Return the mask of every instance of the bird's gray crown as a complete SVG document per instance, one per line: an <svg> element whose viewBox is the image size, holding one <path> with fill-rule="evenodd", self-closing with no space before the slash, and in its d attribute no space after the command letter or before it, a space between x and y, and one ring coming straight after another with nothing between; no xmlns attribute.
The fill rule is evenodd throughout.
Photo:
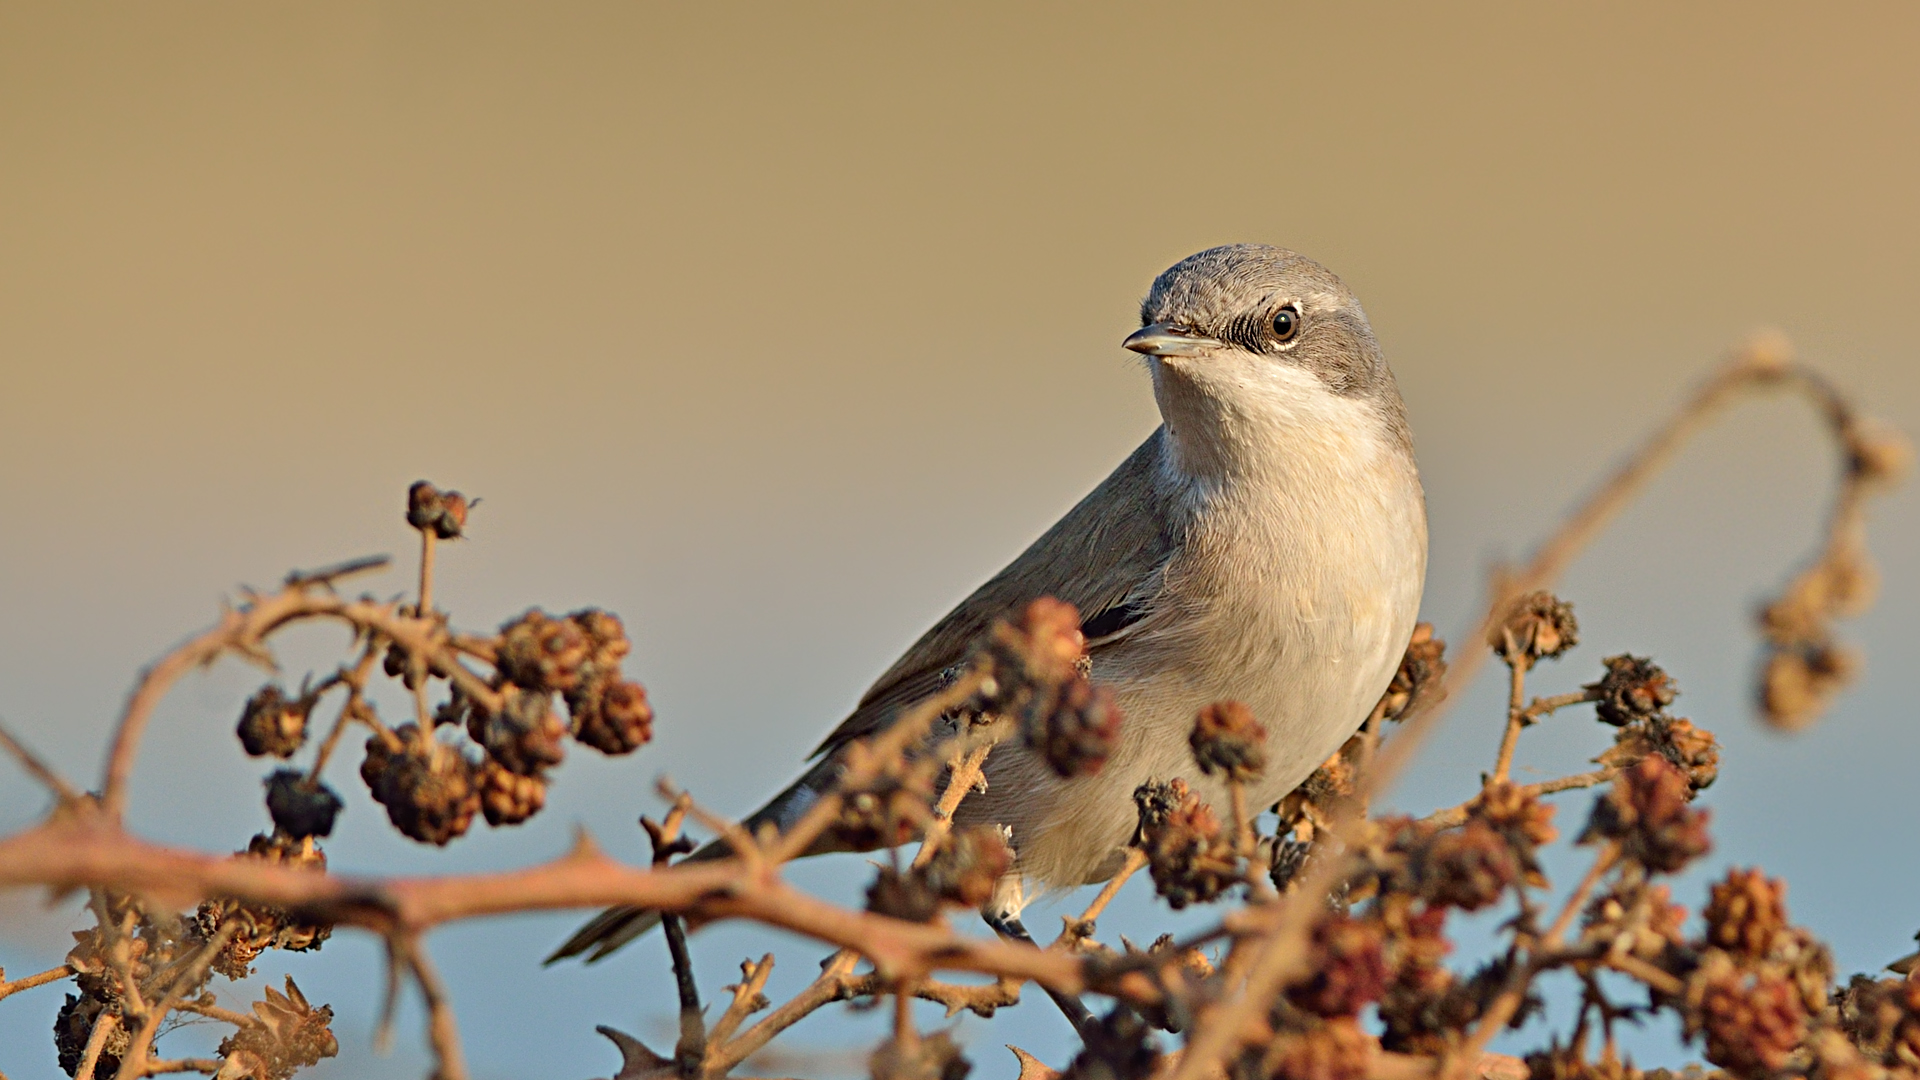
<svg viewBox="0 0 1920 1080"><path fill-rule="evenodd" d="M1158 276L1141 306L1142 325L1162 323L1309 370L1335 392L1347 396L1389 395L1397 399L1391 378L1361 305L1336 275L1311 259L1286 249L1260 244L1234 244L1212 248L1183 259ZM1275 316L1291 304L1301 322L1297 332L1283 341L1274 328Z"/></svg>

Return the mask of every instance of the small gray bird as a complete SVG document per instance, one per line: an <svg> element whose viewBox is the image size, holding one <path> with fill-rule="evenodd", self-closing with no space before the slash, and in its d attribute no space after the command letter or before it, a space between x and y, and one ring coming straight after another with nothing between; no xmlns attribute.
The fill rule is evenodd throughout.
<svg viewBox="0 0 1920 1080"><path fill-rule="evenodd" d="M1358 301L1334 274L1302 255L1267 245L1219 246L1184 259L1157 277L1142 305L1141 327L1122 344L1145 357L1163 424L1103 482L1011 563L926 632L874 685L816 752L820 763L745 822L789 827L834 781L841 747L884 726L905 706L934 692L990 623L1050 594L1081 610L1094 682L1112 689L1124 716L1117 748L1096 776L1062 779L1018 739L999 744L986 760L987 788L960 804L956 821L1007 826L1017 858L984 913L996 928L1016 933L1029 889L1059 890L1109 879L1120 867L1137 818L1131 793L1142 783L1179 777L1224 810L1225 786L1196 768L1187 742L1199 708L1227 698L1243 701L1267 730L1267 767L1248 794L1259 807L1282 798L1357 730L1390 681L1415 626L1428 551L1424 501L1401 397ZM655 924L656 913L616 906L587 923L548 962L587 952L597 961ZM716 841L692 857L724 857L730 849Z"/></svg>

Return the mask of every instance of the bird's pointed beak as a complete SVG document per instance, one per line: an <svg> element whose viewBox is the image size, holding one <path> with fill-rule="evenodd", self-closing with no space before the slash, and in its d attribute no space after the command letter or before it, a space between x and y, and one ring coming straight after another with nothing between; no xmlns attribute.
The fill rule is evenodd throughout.
<svg viewBox="0 0 1920 1080"><path fill-rule="evenodd" d="M1139 329L1124 340L1123 347L1129 350L1159 358L1196 356L1220 347L1222 343L1215 339L1169 323L1153 323Z"/></svg>

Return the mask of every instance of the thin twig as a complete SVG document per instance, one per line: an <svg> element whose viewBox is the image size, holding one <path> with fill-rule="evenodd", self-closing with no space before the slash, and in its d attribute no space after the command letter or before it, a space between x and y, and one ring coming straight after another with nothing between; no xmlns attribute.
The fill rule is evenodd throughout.
<svg viewBox="0 0 1920 1080"><path fill-rule="evenodd" d="M16 993L70 977L77 972L69 965L63 964L54 968L10 982L0 981L0 1000Z"/></svg>
<svg viewBox="0 0 1920 1080"><path fill-rule="evenodd" d="M62 805L74 803L81 797L79 792L53 769L8 731L4 724L0 722L0 747L13 757L28 774L52 792Z"/></svg>
<svg viewBox="0 0 1920 1080"><path fill-rule="evenodd" d="M428 1035L437 1063L434 1080L467 1080L468 1074L452 1008L443 983L417 940L406 940L402 945L404 960L421 990L428 1010Z"/></svg>
<svg viewBox="0 0 1920 1080"><path fill-rule="evenodd" d="M982 777L984 763L995 744L987 743L968 752L952 767L947 784L933 810L932 819L924 831L920 846L911 865L916 868L923 866L932 859L951 830L953 816L959 805L974 789Z"/></svg>
<svg viewBox="0 0 1920 1080"><path fill-rule="evenodd" d="M1503 783L1507 781L1520 732L1530 723L1523 705L1525 682L1528 666L1523 658L1524 654L1515 652L1515 659L1509 661L1510 673L1507 718L1493 773L1492 782Z"/></svg>
<svg viewBox="0 0 1920 1080"><path fill-rule="evenodd" d="M84 1048L82 1057L73 1080L92 1080L106 1042L120 1025L120 1015L113 1013L102 1013L97 1016Z"/></svg>
<svg viewBox="0 0 1920 1080"><path fill-rule="evenodd" d="M200 985L209 966L218 954L227 947L239 928L239 919L229 919L193 954L167 987L158 1003L145 1014L141 1025L132 1037L115 1080L136 1080L150 1071L147 1067L152 1044L159 1028L189 990Z"/></svg>

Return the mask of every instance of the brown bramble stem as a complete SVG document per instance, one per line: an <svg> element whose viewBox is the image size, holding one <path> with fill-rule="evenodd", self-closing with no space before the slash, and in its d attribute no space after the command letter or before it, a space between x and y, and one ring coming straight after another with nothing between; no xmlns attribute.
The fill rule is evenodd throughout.
<svg viewBox="0 0 1920 1080"><path fill-rule="evenodd" d="M1507 782L1520 733L1530 722L1523 705L1525 682L1528 666L1524 660L1517 659L1510 662L1509 698L1506 722L1493 773L1492 782L1502 783Z"/></svg>
<svg viewBox="0 0 1920 1080"><path fill-rule="evenodd" d="M1517 790L1537 797L1572 790L1591 788L1610 782L1621 770L1615 766L1521 786ZM1458 805L1434 812L1419 820L1420 824L1437 828L1450 828L1465 824L1469 814L1468 808L1474 800L1469 800Z"/></svg>
<svg viewBox="0 0 1920 1080"><path fill-rule="evenodd" d="M154 1075L196 1072L211 1075L217 1073L223 1063L216 1059L184 1058L186 1059L161 1059L149 1060L145 1066L143 1075Z"/></svg>
<svg viewBox="0 0 1920 1080"><path fill-rule="evenodd" d="M378 656L378 639L370 637L359 659L351 669L342 669L338 679L348 687L348 695L327 735L316 752L316 757L307 777L307 784L312 785L318 783L348 724L359 717L359 711L372 667ZM376 729L384 727L375 721Z"/></svg>
<svg viewBox="0 0 1920 1080"><path fill-rule="evenodd" d="M199 1002L189 999L184 999L175 1006L175 1011L199 1015L237 1027L244 1027L254 1022L253 1017L214 1005Z"/></svg>
<svg viewBox="0 0 1920 1080"><path fill-rule="evenodd" d="M707 1068L710 1076L721 1076L763 1047L783 1031L825 1005L853 997L849 989L857 983L851 973L859 955L854 950L843 948L824 963L821 975L803 991L779 1007L726 1046L713 1048Z"/></svg>
<svg viewBox="0 0 1920 1080"><path fill-rule="evenodd" d="M1108 880L1077 920L1080 924L1090 925L1100 916L1130 878L1147 865L1148 858L1145 852L1136 847L1128 847L1126 860L1120 871Z"/></svg>
<svg viewBox="0 0 1920 1080"><path fill-rule="evenodd" d="M437 1063L432 1080L468 1080L468 1074L458 1034L457 1025L443 982L422 949L417 938L407 938L402 942L402 957L421 991L428 1010L428 1035Z"/></svg>
<svg viewBox="0 0 1920 1080"><path fill-rule="evenodd" d="M726 1011L711 1029L709 1045L724 1043L731 1038L745 1018L755 1012L768 1006L764 1001L764 990L774 967L774 954L767 953L757 962L747 961L742 964L742 982L732 987L733 999Z"/></svg>
<svg viewBox="0 0 1920 1080"><path fill-rule="evenodd" d="M81 798L81 794L54 770L9 732L4 724L0 724L0 749L4 750L33 778L54 794L61 804L69 804Z"/></svg>
<svg viewBox="0 0 1920 1080"><path fill-rule="evenodd" d="M119 1014L103 1012L96 1019L83 1050L83 1054L73 1080L92 1080L107 1040L120 1025Z"/></svg>
<svg viewBox="0 0 1920 1080"><path fill-rule="evenodd" d="M0 981L0 1000L17 993L64 979L77 973L70 965L63 964L54 968L10 982Z"/></svg>
<svg viewBox="0 0 1920 1080"><path fill-rule="evenodd" d="M140 1028L133 1034L115 1080L134 1080L151 1072L148 1067L152 1043L160 1026L174 1011L189 989L199 984L213 960L230 942L239 928L239 920L228 920L192 955L164 992L159 1003L144 1015Z"/></svg>
<svg viewBox="0 0 1920 1080"><path fill-rule="evenodd" d="M418 599L414 613L423 618L431 617L433 609L432 602L432 595L436 546L436 531L432 528L423 528L418 530L422 538L419 572Z"/></svg>
<svg viewBox="0 0 1920 1080"><path fill-rule="evenodd" d="M953 815L964 798L972 792L981 779L984 763L995 744L989 743L966 753L952 768L947 784L934 808L932 819L924 831L920 846L911 865L915 868L922 867L934 857L940 845L951 832Z"/></svg>

